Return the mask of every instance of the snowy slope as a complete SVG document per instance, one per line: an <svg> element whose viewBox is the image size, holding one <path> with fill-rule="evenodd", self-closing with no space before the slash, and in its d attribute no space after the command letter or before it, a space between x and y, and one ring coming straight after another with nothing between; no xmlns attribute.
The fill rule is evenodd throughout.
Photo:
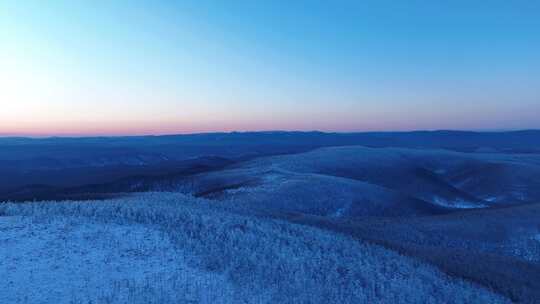
<svg viewBox="0 0 540 304"><path fill-rule="evenodd" d="M214 294L208 290L220 290L227 291L227 282L218 276L194 268L188 265L182 252L173 246L167 235L160 231L139 225L126 225L97 223L79 218L60 218L50 221L32 217L0 217L0 273L2 274L0 282L0 303L72 303L78 301L86 303L98 299L103 302L107 300L117 303L148 303L152 301L151 297L165 301L197 300L205 303L230 302L226 293ZM183 296L178 290L184 290Z"/></svg>
<svg viewBox="0 0 540 304"><path fill-rule="evenodd" d="M256 168L240 168L198 175L190 179L187 183L191 188L188 192L225 202L233 205L256 209L268 209L283 212L294 212L333 217L382 216L407 216L430 215L444 213L448 210L421 200L410 197L384 187L352 179L320 174L308 173L297 173L281 169L260 170Z"/></svg>
<svg viewBox="0 0 540 304"><path fill-rule="evenodd" d="M436 268L378 246L320 229L296 225L282 221L237 214L208 201L175 194L162 193L132 196L127 198L107 201L67 202L39 202L19 204L0 204L2 244L0 255L4 262L0 265L2 297L3 303L195 303L418 303L480 303L508 303L508 300L479 285L446 275Z"/></svg>
<svg viewBox="0 0 540 304"><path fill-rule="evenodd" d="M396 148L372 148L356 146L340 147L324 148L305 153L256 159L246 164L245 168L270 169L279 169L301 173L314 173L353 179L385 187L425 201L451 208L464 208L485 207L490 205L535 202L540 201L540 166L538 162L540 156L520 155L463 153L440 150L420 150Z"/></svg>

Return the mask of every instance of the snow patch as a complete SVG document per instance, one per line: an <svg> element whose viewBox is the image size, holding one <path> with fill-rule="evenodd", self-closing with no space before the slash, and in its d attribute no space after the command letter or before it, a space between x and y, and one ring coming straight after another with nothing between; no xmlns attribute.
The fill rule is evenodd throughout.
<svg viewBox="0 0 540 304"><path fill-rule="evenodd" d="M471 202L460 199L450 201L439 197L434 197L433 200L434 203L440 206L451 208L466 209L480 208L484 208L488 206L487 205L474 202Z"/></svg>
<svg viewBox="0 0 540 304"><path fill-rule="evenodd" d="M175 288L184 288L187 296L195 294L204 295L206 288L217 288L219 284L209 279L207 274L188 266L181 251L176 250L164 233L141 225L96 224L91 222L71 219L61 219L45 222L23 217L0 217L0 291L0 303L56 303L87 302L114 297L115 302L132 302L133 289L157 287L160 294L168 288L167 284L174 281ZM173 274L181 274L180 279ZM196 282L206 282L206 286Z"/></svg>

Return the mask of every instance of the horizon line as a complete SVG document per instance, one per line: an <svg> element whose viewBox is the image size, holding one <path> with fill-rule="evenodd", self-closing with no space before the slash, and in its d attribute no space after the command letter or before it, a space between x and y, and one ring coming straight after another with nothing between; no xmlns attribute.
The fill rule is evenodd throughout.
<svg viewBox="0 0 540 304"><path fill-rule="evenodd" d="M179 136L201 135L210 134L224 134L247 133L313 133L334 134L389 133L408 133L431 132L453 132L482 133L502 133L525 132L533 131L540 132L540 128L526 128L524 129L422 129L400 130L367 130L349 131L313 130L282 130L278 129L274 130L244 130L222 131L214 131L166 133L162 133L118 134L86 134L82 133L64 134L44 134L8 133L4 134L0 133L0 139L19 138L28 139L32 139L83 138L123 138L130 137L134 138L139 137L156 137Z"/></svg>

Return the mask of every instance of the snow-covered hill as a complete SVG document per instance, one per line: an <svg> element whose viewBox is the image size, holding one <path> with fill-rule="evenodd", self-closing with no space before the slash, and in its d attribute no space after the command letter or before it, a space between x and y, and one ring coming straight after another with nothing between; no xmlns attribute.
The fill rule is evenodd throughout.
<svg viewBox="0 0 540 304"><path fill-rule="evenodd" d="M19 204L0 204L1 241L7 245L0 247L1 299L3 303L91 303L241 303L420 303L476 303L480 302L505 303L509 300L479 285L448 276L432 266L372 244L328 231L274 220L239 214L210 202L177 194L160 193L132 196L127 198L108 201L72 202L42 202Z"/></svg>
<svg viewBox="0 0 540 304"><path fill-rule="evenodd" d="M334 217L381 216L408 216L431 215L445 213L448 209L400 193L385 187L357 180L321 174L309 173L297 173L282 169L264 168L242 168L219 171L197 175L184 182L186 188L182 191L247 208L273 210L283 212L295 212Z"/></svg>
<svg viewBox="0 0 540 304"><path fill-rule="evenodd" d="M450 208L476 208L499 204L530 203L540 201L540 155L518 155L463 153L443 150L421 150L397 148L372 148L357 146L324 148L304 153L255 159L243 167L261 169L263 168L285 170L300 173L314 173L351 179L366 182L395 190L412 197Z"/></svg>

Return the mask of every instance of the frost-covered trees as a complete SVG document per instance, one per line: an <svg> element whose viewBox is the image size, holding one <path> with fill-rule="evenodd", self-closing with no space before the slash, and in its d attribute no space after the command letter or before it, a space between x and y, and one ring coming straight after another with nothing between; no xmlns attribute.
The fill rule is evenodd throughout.
<svg viewBox="0 0 540 304"><path fill-rule="evenodd" d="M175 251L182 252L188 266L227 279L222 290L208 290L209 293L223 292L223 299L235 303L439 303L507 302L505 299L477 285L447 276L435 268L383 248L330 232L277 220L267 219L232 211L208 201L178 194L164 193L149 193L114 200L81 202L44 202L17 204L8 203L0 204L0 214L7 216L22 216L39 221L43 224L69 220L74 226L90 224L145 227L162 231L172 243ZM139 299L154 298L148 295L160 293L164 304L169 299L179 299L186 295L186 289L169 287L185 286L181 273L175 273L176 281L168 285L154 278L143 283L118 283L119 288L126 288ZM105 303L123 303L122 299L114 298L114 292L103 297ZM89 292L82 290L74 293L73 300L84 298L80 293ZM171 267L171 271L179 272L178 268ZM89 271L88 276L98 275Z"/></svg>

